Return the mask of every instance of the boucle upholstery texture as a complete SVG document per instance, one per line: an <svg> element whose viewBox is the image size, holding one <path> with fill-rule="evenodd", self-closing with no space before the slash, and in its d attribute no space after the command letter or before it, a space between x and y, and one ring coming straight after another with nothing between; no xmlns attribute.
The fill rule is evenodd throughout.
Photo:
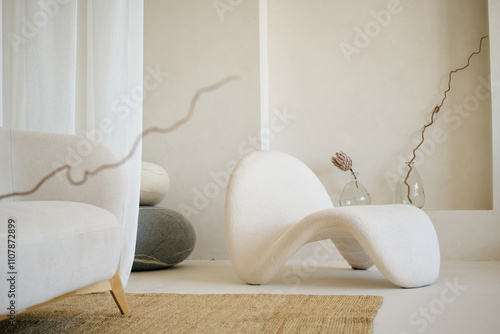
<svg viewBox="0 0 500 334"><path fill-rule="evenodd" d="M21 130L6 128L0 128L0 174L2 178L0 185L0 195L17 191L26 191L32 189L43 177L62 165L68 164L72 166L71 175L75 181L81 181L84 170L93 170L104 164L113 163L120 160L115 154L103 145L83 137L70 135ZM34 193L26 196L16 196L1 200L6 202L21 201L70 201L86 203L103 208L118 216L122 213L127 188L125 167L119 168L107 169L96 175L88 178L86 183L77 187L69 183L66 179L65 171L60 173L48 181Z"/></svg>
<svg viewBox="0 0 500 334"><path fill-rule="evenodd" d="M99 207L77 202L42 201L0 203L0 219L5 227L9 217L16 221L16 263L15 268L16 276L16 309L20 311L64 294L113 277L118 267L122 240L121 227L112 213ZM6 313L7 293L2 293L1 298L2 314ZM6 253L5 235L6 228L2 227L0 246ZM7 282L4 278L0 283L0 291L9 291ZM5 263L1 263L2 273L9 272Z"/></svg>
<svg viewBox="0 0 500 334"><path fill-rule="evenodd" d="M55 176L30 195L9 197L0 201L0 252L7 254L7 223L10 218L15 221L16 281L16 308L18 312L66 293L112 278L117 270L122 247L122 227L118 221L123 209L127 184L124 167L104 170L80 187L69 184L64 174ZM73 178L80 181L83 170L92 170L104 164L116 162L118 158L108 149L99 143L77 136L0 128L0 195L13 192L30 190L46 175L56 168L67 163L74 164ZM1 315L7 313L7 292L9 288L7 280L1 279L0 291L4 291L0 298ZM10 271L7 267L7 255L4 261L0 261L0 270L5 274Z"/></svg>
<svg viewBox="0 0 500 334"><path fill-rule="evenodd" d="M424 211L412 206L399 204L343 207L335 208L327 192L315 174L303 163L290 155L279 152L254 152L244 157L233 170L227 189L226 200L226 239L232 263L239 278L248 284L263 284L270 280L287 260L303 245L315 241L330 239L348 263L355 269L367 269L374 264L387 279L396 285L407 288L419 287L432 284L438 277L440 265L439 245L434 226Z"/></svg>

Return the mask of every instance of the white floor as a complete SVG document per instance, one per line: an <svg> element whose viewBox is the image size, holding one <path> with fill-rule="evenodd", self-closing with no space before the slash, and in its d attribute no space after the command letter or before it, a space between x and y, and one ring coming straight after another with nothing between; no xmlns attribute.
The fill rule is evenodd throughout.
<svg viewBox="0 0 500 334"><path fill-rule="evenodd" d="M177 266L163 270L143 272L133 272L125 289L127 293L178 293L211 294L260 293L299 294L379 295L384 297L384 302L375 319L374 334L388 334L437 333L441 334L500 333L500 262L443 262L439 279L432 286L415 289L401 289L388 282L375 267L365 271L351 270L345 262L328 262L319 264L315 262L289 262L273 280L266 285L258 286L245 285L236 276L229 261L185 261Z"/></svg>

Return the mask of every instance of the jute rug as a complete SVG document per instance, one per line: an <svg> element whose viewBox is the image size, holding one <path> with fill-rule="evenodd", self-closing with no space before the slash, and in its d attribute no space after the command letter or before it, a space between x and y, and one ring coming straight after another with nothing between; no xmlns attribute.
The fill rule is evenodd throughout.
<svg viewBox="0 0 500 334"><path fill-rule="evenodd" d="M0 323L1 332L24 333L137 333L141 334L154 333L311 333L373 333L373 320L383 300L381 296L340 296L249 294L217 295L163 294L127 294L132 316L121 316L109 293L100 293L72 297L17 316L15 328L6 321Z"/></svg>

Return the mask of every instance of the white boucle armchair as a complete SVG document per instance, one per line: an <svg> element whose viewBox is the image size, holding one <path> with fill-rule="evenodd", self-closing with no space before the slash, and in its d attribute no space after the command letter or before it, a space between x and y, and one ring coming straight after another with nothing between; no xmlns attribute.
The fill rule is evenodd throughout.
<svg viewBox="0 0 500 334"><path fill-rule="evenodd" d="M284 263L301 247L310 242L328 239L332 240L342 256L354 269L367 269L374 264L387 279L398 286L406 288L420 287L432 284L438 277L440 265L440 254L438 241L434 226L424 211L410 205L372 205L334 208L331 199L316 175L303 163L290 155L279 152L254 152L241 159L233 170L227 187L226 200L226 239L232 264L239 278L249 284L264 284L275 276Z"/></svg>
<svg viewBox="0 0 500 334"><path fill-rule="evenodd" d="M11 196L0 200L0 255L1 277L14 278L8 281L4 278L0 279L0 319L8 319L12 314L12 302L16 314L76 294L110 290L122 314L130 314L120 277L117 269L122 248L122 228L118 220L124 208L127 185L124 167L104 170L80 186L71 185L63 172L48 180L34 193L24 196ZM57 168L68 163L74 166L72 173L74 180L81 180L84 170L92 170L104 164L116 162L118 158L106 147L83 137L0 128L0 195L31 190L45 176ZM10 263L7 256L8 249L15 251L15 256L10 255ZM6 229L11 222L10 230Z"/></svg>

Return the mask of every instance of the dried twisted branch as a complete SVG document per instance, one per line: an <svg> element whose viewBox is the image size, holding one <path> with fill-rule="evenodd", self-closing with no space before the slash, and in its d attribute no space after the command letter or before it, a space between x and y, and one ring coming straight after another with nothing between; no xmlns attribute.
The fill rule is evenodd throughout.
<svg viewBox="0 0 500 334"><path fill-rule="evenodd" d="M478 51L471 53L467 60L467 64L464 66L456 69L449 72L448 79L448 88L444 91L444 95L439 105L436 106L431 114L431 119L429 123L425 124L421 132L421 140L418 145L414 148L412 152L413 156L409 163L413 162L416 158L416 153L417 151L425 141L425 132L428 127L432 126L437 118L438 114L442 107L445 101L448 96L448 93L451 89L452 75L456 73L465 69L470 66L470 61L473 56L479 54L482 50L482 44L484 39L488 38L488 35L481 37ZM409 164L409 169L404 182L408 189L407 197L411 204L413 202L410 197L411 186L407 182L411 172L413 168L411 164Z"/></svg>

